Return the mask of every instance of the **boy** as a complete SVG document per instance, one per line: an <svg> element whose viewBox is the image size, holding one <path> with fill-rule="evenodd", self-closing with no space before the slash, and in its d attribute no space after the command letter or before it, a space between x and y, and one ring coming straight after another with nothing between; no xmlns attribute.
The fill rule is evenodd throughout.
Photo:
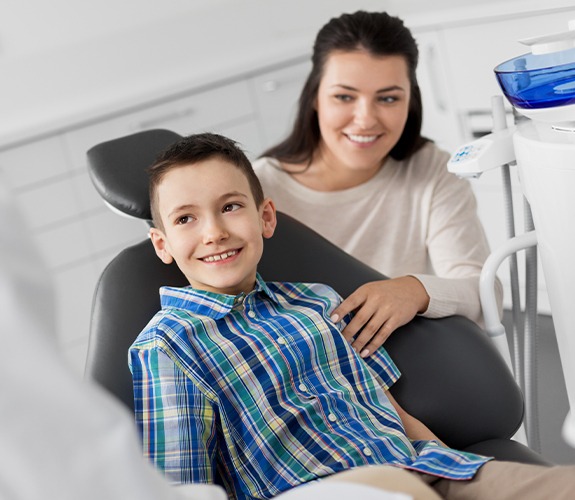
<svg viewBox="0 0 575 500"><path fill-rule="evenodd" d="M174 482L222 482L232 498L268 498L319 478L364 482L407 492L418 498L438 498L426 481L451 499L463 491L472 495L488 490L470 487L479 468L500 472L501 466L483 465L490 459L445 448L427 427L402 410L387 391L400 375L384 348L363 360L340 334L346 320L336 325L329 318L342 299L329 287L317 284L264 283L256 271L263 249L263 239L272 237L276 223L274 203L265 197L248 160L232 141L214 134L200 134L182 139L162 154L150 170L150 199L155 227L149 233L157 254L164 263L175 261L189 281L190 288L161 288L162 309L151 321L130 349L130 364L134 381L136 419L141 430L145 454ZM550 469L514 464L529 478L533 471ZM401 474L399 485L386 475ZM493 472L481 485L493 479Z"/></svg>

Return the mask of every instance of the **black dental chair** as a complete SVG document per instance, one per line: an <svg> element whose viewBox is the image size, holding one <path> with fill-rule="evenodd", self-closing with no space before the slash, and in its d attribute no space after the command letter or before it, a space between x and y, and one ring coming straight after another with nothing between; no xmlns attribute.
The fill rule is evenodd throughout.
<svg viewBox="0 0 575 500"><path fill-rule="evenodd" d="M392 334L385 345L403 375L390 391L405 409L423 421L449 446L506 460L550 465L543 457L521 444L511 439L523 420L523 397L511 374L490 340L478 326L463 317L454 316L435 320L418 317ZM99 280L94 296L86 372L86 377L102 385L128 407L133 408L132 381L127 362L128 347L160 306L158 289L162 285L185 286L188 282L175 265L166 266L156 256L150 241L145 237L146 229L142 221L143 241L124 250L109 263ZM332 285L344 298L363 283L386 278L344 252L307 227L280 212L275 236L265 242L264 256L258 269L265 280L322 282ZM96 188L106 202L117 210L145 221L150 219L146 168L152 163L158 152L180 138L178 134L165 130L149 130L96 145L88 151L90 174Z"/></svg>

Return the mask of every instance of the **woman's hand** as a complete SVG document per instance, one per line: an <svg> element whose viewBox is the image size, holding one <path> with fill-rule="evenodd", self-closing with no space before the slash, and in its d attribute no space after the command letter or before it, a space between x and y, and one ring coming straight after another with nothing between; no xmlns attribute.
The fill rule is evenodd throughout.
<svg viewBox="0 0 575 500"><path fill-rule="evenodd" d="M342 332L344 336L361 356L365 357L379 348L394 330L410 321L416 314L425 312L429 304L429 297L423 285L417 278L410 276L368 283L361 286L339 305L334 311L331 317L332 321L336 322L349 313L355 311L353 318Z"/></svg>

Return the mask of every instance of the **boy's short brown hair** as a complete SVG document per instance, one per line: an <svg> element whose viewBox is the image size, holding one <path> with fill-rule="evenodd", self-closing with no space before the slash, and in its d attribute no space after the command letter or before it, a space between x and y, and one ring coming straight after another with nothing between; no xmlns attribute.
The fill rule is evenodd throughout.
<svg viewBox="0 0 575 500"><path fill-rule="evenodd" d="M247 179L257 207L260 207L264 199L263 191L260 182L253 169L250 161L237 143L231 139L215 133L198 133L183 138L170 146L159 155L153 165L148 169L149 177L149 194L151 210L154 226L163 230L163 226L159 212L158 187L166 174L173 169L207 160L214 157L219 157L223 160L237 167L243 172Z"/></svg>

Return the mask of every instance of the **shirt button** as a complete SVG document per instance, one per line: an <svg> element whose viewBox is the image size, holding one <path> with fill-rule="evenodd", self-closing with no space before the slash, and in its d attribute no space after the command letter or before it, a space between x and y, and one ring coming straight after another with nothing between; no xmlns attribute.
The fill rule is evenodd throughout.
<svg viewBox="0 0 575 500"><path fill-rule="evenodd" d="M370 448L367 447L363 449L363 453L367 456L371 456L372 454L372 450L371 452Z"/></svg>
<svg viewBox="0 0 575 500"><path fill-rule="evenodd" d="M286 343L286 342L285 338L281 337L280 336L277 340L277 343L283 345L287 344Z"/></svg>
<svg viewBox="0 0 575 500"><path fill-rule="evenodd" d="M301 383L303 384L299 384L298 389L299 387L299 390L303 392L307 392L307 388L305 384Z"/></svg>
<svg viewBox="0 0 575 500"><path fill-rule="evenodd" d="M332 422L336 422L337 420L337 419L336 415L335 415L331 413L328 416L328 420Z"/></svg>
<svg viewBox="0 0 575 500"><path fill-rule="evenodd" d="M254 318L256 317L256 313L254 311L250 310L250 312L249 310L247 314L250 318Z"/></svg>

